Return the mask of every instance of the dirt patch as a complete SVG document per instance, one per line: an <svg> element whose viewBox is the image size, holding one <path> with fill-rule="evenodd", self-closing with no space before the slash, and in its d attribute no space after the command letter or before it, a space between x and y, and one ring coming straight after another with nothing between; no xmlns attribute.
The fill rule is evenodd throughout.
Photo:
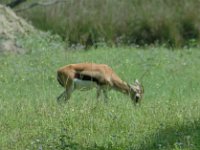
<svg viewBox="0 0 200 150"><path fill-rule="evenodd" d="M26 52L25 51L21 46L17 44L17 37L27 35L33 32L34 32L34 28L23 19L15 14L10 8L0 5L0 53L5 52L22 53Z"/></svg>

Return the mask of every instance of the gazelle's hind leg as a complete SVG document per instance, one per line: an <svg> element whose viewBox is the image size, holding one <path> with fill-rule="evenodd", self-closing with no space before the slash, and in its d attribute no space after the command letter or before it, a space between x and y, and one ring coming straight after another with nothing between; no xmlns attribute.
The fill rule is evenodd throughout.
<svg viewBox="0 0 200 150"><path fill-rule="evenodd" d="M108 99L107 90L108 89L99 87L97 89L97 98L98 100L100 96L103 91L104 99L104 100L107 104Z"/></svg>
<svg viewBox="0 0 200 150"><path fill-rule="evenodd" d="M61 98L65 95L66 91L62 92L57 98L58 103L59 102Z"/></svg>
<svg viewBox="0 0 200 150"><path fill-rule="evenodd" d="M61 102L61 100L63 97L65 102L70 99L71 95L71 92L70 91L66 91L66 90L60 94L57 98L57 102Z"/></svg>
<svg viewBox="0 0 200 150"><path fill-rule="evenodd" d="M72 93L74 89L74 85L73 81L69 76L66 81L65 80L66 84L64 84L66 90L57 97L57 102L61 102L61 97L62 99L63 97L65 102L70 99L71 95L71 93Z"/></svg>

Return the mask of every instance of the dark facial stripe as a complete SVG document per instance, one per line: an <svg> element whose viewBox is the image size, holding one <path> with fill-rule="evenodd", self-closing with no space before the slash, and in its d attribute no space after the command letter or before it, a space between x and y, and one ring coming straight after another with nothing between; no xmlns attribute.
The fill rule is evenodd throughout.
<svg viewBox="0 0 200 150"><path fill-rule="evenodd" d="M101 85L103 84L99 82L99 80L91 76L79 73L75 73L75 78L80 79L80 80L91 81L96 82L96 84Z"/></svg>

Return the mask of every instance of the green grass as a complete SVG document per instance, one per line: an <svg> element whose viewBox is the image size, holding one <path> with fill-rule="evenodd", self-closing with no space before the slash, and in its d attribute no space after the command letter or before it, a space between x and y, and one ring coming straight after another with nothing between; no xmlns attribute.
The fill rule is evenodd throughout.
<svg viewBox="0 0 200 150"><path fill-rule="evenodd" d="M26 37L18 40L18 43L29 51L23 55L0 55L0 133L1 137L0 144L0 149L5 150L15 149L18 150L25 149L29 150L42 149L48 150L53 149L61 150L76 149L100 149L129 150L133 149L140 150L156 150L154 149L167 150L172 149L176 150L185 149L183 150L200 149L200 100L200 82L199 78L200 74L199 66L200 62L200 53L198 49L187 49L171 51L161 47L159 48L151 47L143 49L141 48L106 48L92 49L89 51L72 51L64 50L64 43L58 38L42 34ZM68 103L61 105L57 105L56 98L63 90L56 81L56 70L61 66L71 63L78 63L80 62L86 62L105 63L109 65L127 82L133 82L135 78L139 78L146 72L142 80L145 90L145 95L141 107L134 107L129 97L114 91L109 91L109 101L106 105L103 101L96 102L96 91L81 92L77 91L73 93L72 97Z"/></svg>

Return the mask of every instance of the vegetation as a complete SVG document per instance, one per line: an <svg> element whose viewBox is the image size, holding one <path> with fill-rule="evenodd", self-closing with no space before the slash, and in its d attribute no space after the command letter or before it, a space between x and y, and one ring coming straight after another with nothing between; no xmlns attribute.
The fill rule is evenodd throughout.
<svg viewBox="0 0 200 150"><path fill-rule="evenodd" d="M44 6L40 5L36 7L22 11L20 14L32 21L35 26L44 30L50 30L60 35L71 44L75 44L80 43L87 46L94 44L97 45L105 41L108 45L121 45L125 44L134 45L140 45L161 44L166 46L175 47L189 46L191 47L199 45L200 25L200 16L199 18L200 10L200 1L194 0L166 0L122 0L92 0L76 1L70 0L65 2L61 2L53 5ZM29 3L23 5L30 5L33 1L30 0ZM21 8L16 8L18 9L25 8L22 5Z"/></svg>
<svg viewBox="0 0 200 150"><path fill-rule="evenodd" d="M192 0L188 1L184 0L134 0L130 1L126 0L121 1L117 0L92 0L76 1L70 0L66 2L47 6L38 6L26 11L25 15L21 14L31 20L39 28L52 31L60 36L39 32L26 26L20 18L12 19L8 10L3 8L1 14L2 30L0 43L8 43L10 51L0 55L0 105L0 150L19 150L23 149L32 150L38 149L43 150L96 150L133 150L170 150L200 150L200 85L199 75L200 53L198 48L199 40L199 1ZM96 101L96 90L83 92L75 91L68 103L58 104L55 99L64 89L59 85L56 79L56 69L67 64L85 62L105 63L112 67L121 78L128 82L132 82L137 78L143 83L145 90L145 95L141 106L134 107L129 97L115 91L110 91L108 104L102 100ZM92 48L88 51L69 50L69 45L80 43L85 45L96 44L100 47L96 49ZM165 47L166 45L179 47L186 46L186 47L173 50ZM148 45L153 43L158 46L138 47L136 45ZM13 52L19 49L24 51L18 54ZM4 4L12 0L1 0ZM16 8L16 11L29 4ZM124 45L135 45L131 48ZM0 50L8 46L0 46Z"/></svg>
<svg viewBox="0 0 200 150"><path fill-rule="evenodd" d="M0 149L6 150L15 149L38 149L51 150L55 149L59 150L78 149L112 149L123 150L121 149L151 150L158 149L163 150L172 149L176 150L185 149L200 149L200 131L200 85L199 77L200 75L199 65L200 61L200 54L198 49L186 49L171 51L161 47L157 48L154 47L146 49L132 48L111 48L103 47L96 50L84 51L70 51L64 50L64 44L60 38L46 34L39 33L34 35L19 37L17 42L25 49L29 50L26 54L20 55L13 54L5 55L0 55L0 68L1 72L0 77L0 133L1 137L0 144ZM134 107L129 97L113 91L109 91L109 101L107 105L102 101L97 102L95 98L95 90L87 92L74 92L71 99L65 104L60 105L56 102L56 98L64 89L60 87L56 80L56 69L61 66L71 63L86 62L86 61L109 64L122 78L128 82L132 82L135 78L139 78L146 72L142 80L145 90L145 96L140 107Z"/></svg>

